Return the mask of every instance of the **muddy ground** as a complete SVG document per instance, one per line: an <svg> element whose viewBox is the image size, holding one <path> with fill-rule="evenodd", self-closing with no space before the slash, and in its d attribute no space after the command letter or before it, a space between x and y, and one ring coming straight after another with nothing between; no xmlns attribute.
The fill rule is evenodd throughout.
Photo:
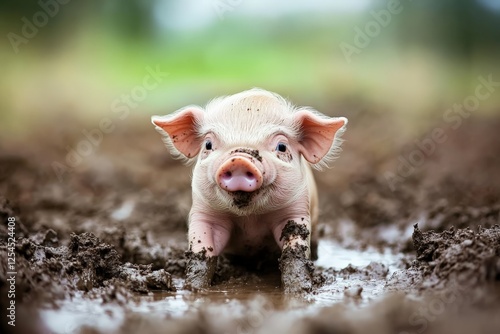
<svg viewBox="0 0 500 334"><path fill-rule="evenodd" d="M321 200L319 259L315 263L315 286L312 294L292 297L282 294L277 264L257 269L241 259L220 259L212 289L196 294L182 289L186 262L186 218L190 204L190 169L171 159L146 116L119 125L73 167L55 172L52 165L54 161L64 164L68 149L74 148L83 140L82 129L91 129L93 124L73 122L57 125L49 122L18 138L3 136L0 145L0 299L2 312L1 333L326 333L498 333L500 329L500 170L500 117L470 118L458 130L448 129L438 122L426 126L413 137L404 135L388 116L365 116L351 115L343 151L334 168L317 174ZM4 314L8 305L7 242L9 217L15 217L16 297L16 327L9 326ZM402 166L400 156L407 159L418 147L414 140L424 141L435 126L444 127L447 139L428 152L418 166ZM399 172L399 179L388 181L387 172Z"/></svg>

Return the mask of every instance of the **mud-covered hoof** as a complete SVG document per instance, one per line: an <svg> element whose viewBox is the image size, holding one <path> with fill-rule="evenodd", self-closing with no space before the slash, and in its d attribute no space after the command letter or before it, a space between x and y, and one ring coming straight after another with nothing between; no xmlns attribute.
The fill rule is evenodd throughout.
<svg viewBox="0 0 500 334"><path fill-rule="evenodd" d="M314 270L314 266L311 260L308 259L305 255L307 251L307 247L303 246L297 246L292 248L288 248L284 250L280 259L281 281L284 292L288 294L298 294L307 293L312 291L312 275Z"/></svg>
<svg viewBox="0 0 500 334"><path fill-rule="evenodd" d="M194 253L189 251L187 253L188 261L186 269L186 279L184 284L184 288L195 292L209 287L211 283L217 264L217 257L209 257L205 255L205 252Z"/></svg>

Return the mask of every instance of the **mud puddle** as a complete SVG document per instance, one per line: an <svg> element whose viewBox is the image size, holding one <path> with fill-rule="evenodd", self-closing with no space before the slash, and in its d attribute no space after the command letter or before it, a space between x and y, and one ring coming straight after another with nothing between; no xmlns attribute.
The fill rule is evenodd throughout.
<svg viewBox="0 0 500 334"><path fill-rule="evenodd" d="M183 278L173 278L173 284L177 291L152 292L147 295L134 295L124 306L117 303L107 303L101 298L89 298L80 292L72 298L57 302L57 309L45 309L41 311L41 317L50 331L59 334L78 333L84 326L93 327L103 332L111 332L119 330L127 317L134 313L158 318L181 318L191 313L202 310L208 306L221 308L222 312L233 313L238 309L244 309L247 304L259 302L264 304L266 312L292 313L300 310L301 315L312 314L322 308L350 300L357 306L366 305L369 301L383 293L387 277L401 267L402 254L394 254L388 249L381 252L373 247L364 250L348 249L341 246L337 241L325 239L319 242L319 258L315 263L317 270L323 277L325 281L324 285L313 293L302 297L288 297L281 292L279 275L268 274L246 282L239 280L231 280L212 286L210 290L197 294L181 289L184 282Z"/></svg>

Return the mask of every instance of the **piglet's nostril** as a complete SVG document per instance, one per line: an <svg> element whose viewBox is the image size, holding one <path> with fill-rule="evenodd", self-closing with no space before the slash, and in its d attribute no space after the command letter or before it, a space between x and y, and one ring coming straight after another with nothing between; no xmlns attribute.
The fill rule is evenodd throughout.
<svg viewBox="0 0 500 334"><path fill-rule="evenodd" d="M254 174L250 172L247 172L246 175L250 178L254 178Z"/></svg>
<svg viewBox="0 0 500 334"><path fill-rule="evenodd" d="M231 171L228 171L224 173L224 177L227 178L231 178L232 176L232 175Z"/></svg>

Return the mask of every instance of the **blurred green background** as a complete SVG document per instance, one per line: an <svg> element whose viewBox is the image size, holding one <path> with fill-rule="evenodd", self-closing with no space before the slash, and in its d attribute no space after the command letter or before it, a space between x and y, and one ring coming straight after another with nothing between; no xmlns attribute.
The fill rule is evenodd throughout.
<svg viewBox="0 0 500 334"><path fill-rule="evenodd" d="M341 1L181 0L177 1L161 0L49 0L33 1L3 0L0 4L0 28L2 32L0 91L0 126L3 135L23 132L54 116L63 122L68 119L94 120L110 113L116 100L141 85L147 73L146 67L159 68L169 75L130 110L135 115L166 114L188 104L204 104L214 96L230 94L253 87L261 87L289 97L297 104L310 105L325 113L352 116L358 111L366 113L392 113L408 124L429 118L440 118L446 108L474 93L479 76L491 76L500 82L500 0L409 0L394 1L357 0ZM480 113L497 113L500 94L494 94L480 105ZM355 47L357 51L346 57L342 45ZM389 8L397 8L398 13L391 13Z"/></svg>

